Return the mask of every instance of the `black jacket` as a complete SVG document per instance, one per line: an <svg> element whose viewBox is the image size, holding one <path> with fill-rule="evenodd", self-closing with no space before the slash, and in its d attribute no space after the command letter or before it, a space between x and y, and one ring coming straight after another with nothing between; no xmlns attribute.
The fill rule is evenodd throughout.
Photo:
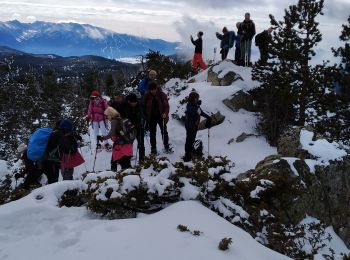
<svg viewBox="0 0 350 260"><path fill-rule="evenodd" d="M255 25L253 21L251 20L248 21L244 20L240 25L238 30L238 34L241 36L241 40L244 41L248 40L252 40L255 34L256 34Z"/></svg>
<svg viewBox="0 0 350 260"><path fill-rule="evenodd" d="M221 40L220 44L220 48L225 49L229 49L229 33L228 31L223 34L217 33L216 32L216 37Z"/></svg>
<svg viewBox="0 0 350 260"><path fill-rule="evenodd" d="M191 39L191 43L192 42L194 46L195 44L195 53L203 54L202 53L202 45L203 43L202 38L198 38L198 39L194 41L192 37Z"/></svg>

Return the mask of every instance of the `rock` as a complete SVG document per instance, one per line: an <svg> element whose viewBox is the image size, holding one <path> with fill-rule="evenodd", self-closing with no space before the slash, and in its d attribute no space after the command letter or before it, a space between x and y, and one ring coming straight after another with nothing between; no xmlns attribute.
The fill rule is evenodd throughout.
<svg viewBox="0 0 350 260"><path fill-rule="evenodd" d="M186 82L188 83L191 84L189 83L194 83L195 82L195 78L193 78L195 77L191 78Z"/></svg>
<svg viewBox="0 0 350 260"><path fill-rule="evenodd" d="M254 103L253 99L251 95L247 93L242 90L240 90L231 96L231 97L224 100L223 99L223 103L233 111L236 112L240 109L242 108L248 111L254 111Z"/></svg>
<svg viewBox="0 0 350 260"><path fill-rule="evenodd" d="M239 135L236 139L237 144L238 143L242 142L249 137L254 136L258 136L254 134L248 134L244 132L243 133Z"/></svg>
<svg viewBox="0 0 350 260"><path fill-rule="evenodd" d="M279 155L271 155L267 157L263 160L258 163L255 168L255 171L259 172L261 167L262 168L266 166L264 165L269 165L274 162L272 161L278 160L282 157Z"/></svg>
<svg viewBox="0 0 350 260"><path fill-rule="evenodd" d="M300 134L301 130L305 127L292 126L288 126L282 133L278 140L277 141L277 150L279 154L285 157L297 157L303 159L311 159L314 157L313 156L309 154L306 150L302 149L302 146L300 142Z"/></svg>
<svg viewBox="0 0 350 260"><path fill-rule="evenodd" d="M211 116L212 123L211 127L221 124L225 119L225 115L224 117L218 110L218 112L212 115ZM200 122L198 130L202 130L207 128L205 126L206 120L206 119Z"/></svg>
<svg viewBox="0 0 350 260"><path fill-rule="evenodd" d="M212 83L212 85L217 86L228 86L239 79L243 81L242 77L238 74L232 71L228 71L226 74L221 77L219 77L219 76L222 71L220 71L217 73L213 71L213 67L211 67L208 72L207 81Z"/></svg>

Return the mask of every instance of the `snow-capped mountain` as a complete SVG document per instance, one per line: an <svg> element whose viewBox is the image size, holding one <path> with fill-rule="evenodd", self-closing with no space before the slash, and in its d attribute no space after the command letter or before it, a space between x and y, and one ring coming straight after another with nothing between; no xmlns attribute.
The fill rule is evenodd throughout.
<svg viewBox="0 0 350 260"><path fill-rule="evenodd" d="M164 54L174 54L177 43L169 42L159 39L151 39L116 33L112 31L86 24L70 23L56 23L37 21L33 23L22 23L17 20L0 22L0 44L26 52L33 53L49 53L66 56L96 55L111 58L129 57L142 54L148 51L149 49L159 51Z"/></svg>

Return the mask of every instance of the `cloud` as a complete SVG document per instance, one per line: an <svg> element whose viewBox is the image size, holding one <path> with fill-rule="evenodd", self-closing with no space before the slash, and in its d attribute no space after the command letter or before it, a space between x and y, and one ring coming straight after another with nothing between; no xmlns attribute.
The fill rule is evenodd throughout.
<svg viewBox="0 0 350 260"><path fill-rule="evenodd" d="M190 40L191 34L196 40L198 31L204 31L203 40L203 59L206 60L216 60L220 58L220 40L217 39L215 33L217 32L221 32L222 27L220 27L216 24L212 22L205 22L199 21L188 16L183 16L182 19L174 23L177 32L180 36L181 45L180 46L180 53L186 56L187 59L191 59L193 55L194 50L194 46ZM229 58L233 59L233 49L231 49L229 54ZM214 48L216 48L216 53L214 53Z"/></svg>

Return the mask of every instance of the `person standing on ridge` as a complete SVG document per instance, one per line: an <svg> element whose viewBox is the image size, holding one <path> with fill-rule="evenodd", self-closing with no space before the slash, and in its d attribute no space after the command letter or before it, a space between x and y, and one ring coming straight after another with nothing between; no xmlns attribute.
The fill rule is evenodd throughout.
<svg viewBox="0 0 350 260"><path fill-rule="evenodd" d="M241 23L239 22L237 22L236 25L237 30L238 30L236 35L235 52L235 63L238 65L240 65L241 60L241 56L240 41L240 37L239 32L238 34L239 28Z"/></svg>
<svg viewBox="0 0 350 260"><path fill-rule="evenodd" d="M255 45L259 48L260 54L260 59L259 61L260 65L265 65L267 64L268 56L268 46L271 39L271 35L273 28L269 28L260 33L255 36Z"/></svg>
<svg viewBox="0 0 350 260"><path fill-rule="evenodd" d="M240 40L241 56L241 63L245 66L251 66L251 60L250 62L251 56L251 50L252 40L253 38L256 33L255 26L254 22L250 19L250 13L246 13L244 21L240 24L239 28L238 33L240 36L241 42Z"/></svg>
<svg viewBox="0 0 350 260"><path fill-rule="evenodd" d="M129 119L134 126L136 130L136 134L137 144L139 155L139 161L143 160L145 156L144 135L144 122L145 120L143 110L139 101L136 95L137 94L131 93L126 98L126 118Z"/></svg>
<svg viewBox="0 0 350 260"><path fill-rule="evenodd" d="M223 60L225 60L227 57L229 50L229 32L227 28L228 27L223 27L222 32L223 34L216 32L216 36L220 41L221 39L220 45L221 51L220 51L222 59Z"/></svg>
<svg viewBox="0 0 350 260"><path fill-rule="evenodd" d="M156 82L152 81L149 86L149 90L145 96L145 105L147 118L150 130L151 155L152 154L156 155L157 153L156 137L157 125L159 125L161 129L161 133L162 135L165 152L171 153L172 149L169 144L169 139L167 129L167 123L169 119L169 105L167 96L161 89Z"/></svg>
<svg viewBox="0 0 350 260"><path fill-rule="evenodd" d="M185 123L186 132L185 155L183 159L186 163L192 159L193 145L195 141L198 128L200 120L200 116L204 116L207 120L205 124L205 125L208 129L211 125L211 120L210 116L203 112L201 108L200 109L201 101L200 99L199 101L199 95L197 92L193 91L189 94L188 99L188 101L185 114L186 114Z"/></svg>
<svg viewBox="0 0 350 260"><path fill-rule="evenodd" d="M203 40L202 41L203 32L201 31L200 30L197 34L198 39L194 41L192 34L190 38L192 43L195 47L195 50L192 62L192 68L193 72L197 72L198 62L201 67L204 71L207 67L203 60L202 56L202 52Z"/></svg>
<svg viewBox="0 0 350 260"><path fill-rule="evenodd" d="M142 79L139 84L137 89L141 96L141 101L148 90L150 82L155 81L157 77L157 72L154 70L150 70L147 76Z"/></svg>
<svg viewBox="0 0 350 260"><path fill-rule="evenodd" d="M102 147L100 143L98 142L97 137L100 130L101 134L101 135L105 136L107 133L107 124L104 112L107 109L108 105L105 99L102 98L100 94L97 90L93 90L90 96L90 101L88 109L88 115L86 116L87 120L91 121L92 123L92 128L93 128L96 140L97 140L96 149L101 149ZM106 149L110 149L110 146L106 141L104 145Z"/></svg>

